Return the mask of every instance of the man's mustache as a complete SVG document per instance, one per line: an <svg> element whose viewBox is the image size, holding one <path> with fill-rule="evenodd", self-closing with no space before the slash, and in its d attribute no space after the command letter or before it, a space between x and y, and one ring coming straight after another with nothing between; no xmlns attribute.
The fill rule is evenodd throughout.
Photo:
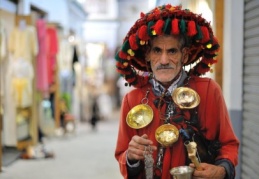
<svg viewBox="0 0 259 179"><path fill-rule="evenodd" d="M174 69L175 67L171 65L159 65L156 69L156 70L165 69Z"/></svg>

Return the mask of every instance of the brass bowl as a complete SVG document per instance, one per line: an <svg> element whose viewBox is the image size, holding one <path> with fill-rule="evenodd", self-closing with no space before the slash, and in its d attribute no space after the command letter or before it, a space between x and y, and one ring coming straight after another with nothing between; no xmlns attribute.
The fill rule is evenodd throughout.
<svg viewBox="0 0 259 179"><path fill-rule="evenodd" d="M179 130L174 125L170 124L166 124L162 125L156 129L155 133L155 137L156 139L161 145L165 147L170 146L178 140L179 134Z"/></svg>
<svg viewBox="0 0 259 179"><path fill-rule="evenodd" d="M180 87L175 89L172 95L173 100L179 108L184 109L190 109L194 108L199 105L200 101L200 97L197 92L190 88L186 87Z"/></svg>
<svg viewBox="0 0 259 179"><path fill-rule="evenodd" d="M172 175L174 179L192 179L192 175L194 171L194 169L188 166L178 166L180 167L175 167L170 170L170 174Z"/></svg>
<svg viewBox="0 0 259 179"><path fill-rule="evenodd" d="M148 125L153 119L153 112L152 108L148 105L144 104L139 104L131 109L127 115L126 120L127 123L131 128L138 129L142 128Z"/></svg>

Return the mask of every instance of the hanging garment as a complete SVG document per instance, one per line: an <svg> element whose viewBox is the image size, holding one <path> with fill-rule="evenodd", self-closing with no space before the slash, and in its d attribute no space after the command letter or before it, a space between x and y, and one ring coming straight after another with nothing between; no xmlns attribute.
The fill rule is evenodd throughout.
<svg viewBox="0 0 259 179"><path fill-rule="evenodd" d="M38 42L35 28L32 26L27 26L23 28L25 29L21 29L17 27L14 28L11 33L9 38L8 49L14 60L20 58L27 60L31 62L32 62L33 58L37 55L38 51Z"/></svg>
<svg viewBox="0 0 259 179"><path fill-rule="evenodd" d="M55 28L53 27L47 27L47 60L48 78L48 84L49 86L55 82L55 76L56 60L56 56L58 52L58 43L57 32Z"/></svg>
<svg viewBox="0 0 259 179"><path fill-rule="evenodd" d="M6 61L6 74L4 82L4 96L3 100L4 106L4 113L5 111L3 118L3 128L5 129L3 132L3 145L8 146L14 146L14 148L17 144L17 139L16 120L16 107L14 97L11 90L12 88L12 82L11 69L13 60L9 59L7 60Z"/></svg>
<svg viewBox="0 0 259 179"><path fill-rule="evenodd" d="M73 46L69 43L67 39L63 39L60 44L59 48L58 59L59 78L60 80L60 90L61 94L62 94L66 93L71 95L73 92L73 73L72 69L73 51Z"/></svg>
<svg viewBox="0 0 259 179"><path fill-rule="evenodd" d="M6 72L6 68L7 48L7 38L6 29L5 29L3 21L2 22L0 18L0 95L2 98L3 100L4 92L4 81ZM0 106L1 108L1 103Z"/></svg>
<svg viewBox="0 0 259 179"><path fill-rule="evenodd" d="M47 49L46 45L47 40L46 31L46 24L45 20L41 19L38 19L36 23L37 34L39 46L39 52L37 56L36 67L36 87L39 91L44 92L48 91L49 86L48 85L48 79L47 60Z"/></svg>
<svg viewBox="0 0 259 179"><path fill-rule="evenodd" d="M0 18L0 62L4 60L6 58L7 54L7 39L6 28L5 30L4 25L2 21L1 20Z"/></svg>
<svg viewBox="0 0 259 179"><path fill-rule="evenodd" d="M74 50L73 55L72 68L73 66L72 70L73 69L74 87L76 84L76 72L75 65L79 62L79 58L77 52L77 47L78 46L74 45Z"/></svg>
<svg viewBox="0 0 259 179"><path fill-rule="evenodd" d="M11 90L15 100L15 106L18 107L28 107L32 105L32 85L33 73L33 69L32 65L29 61L21 59L16 60L12 61L12 65L10 67L10 74L12 78L12 83Z"/></svg>

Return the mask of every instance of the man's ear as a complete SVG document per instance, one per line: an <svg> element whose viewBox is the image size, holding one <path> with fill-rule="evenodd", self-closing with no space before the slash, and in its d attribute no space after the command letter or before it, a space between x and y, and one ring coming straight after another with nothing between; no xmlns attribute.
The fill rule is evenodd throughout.
<svg viewBox="0 0 259 179"><path fill-rule="evenodd" d="M184 47L182 51L183 56L182 61L183 64L187 63L187 62L189 59L189 48L185 47Z"/></svg>

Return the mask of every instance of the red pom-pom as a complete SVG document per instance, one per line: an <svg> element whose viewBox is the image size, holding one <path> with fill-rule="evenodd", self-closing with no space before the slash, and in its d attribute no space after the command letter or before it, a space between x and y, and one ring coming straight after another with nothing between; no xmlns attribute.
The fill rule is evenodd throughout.
<svg viewBox="0 0 259 179"><path fill-rule="evenodd" d="M145 15L142 11L140 14L141 19L142 18L146 17L145 16Z"/></svg>
<svg viewBox="0 0 259 179"><path fill-rule="evenodd" d="M148 29L149 28L145 25L143 25L139 28L138 35L139 39L145 41L149 40Z"/></svg>
<svg viewBox="0 0 259 179"><path fill-rule="evenodd" d="M173 6L171 4L167 4L165 7L165 9L169 9L168 10Z"/></svg>
<svg viewBox="0 0 259 179"><path fill-rule="evenodd" d="M195 36L193 35L197 34L197 32L196 25L194 21L189 21L188 24L188 28L187 35L190 36Z"/></svg>
<svg viewBox="0 0 259 179"><path fill-rule="evenodd" d="M131 72L128 70L122 70L118 68L117 69L116 68L117 72L123 75L129 75Z"/></svg>
<svg viewBox="0 0 259 179"><path fill-rule="evenodd" d="M205 43L209 41L210 39L210 37L208 29L206 26L201 26L201 29L203 37L201 41L203 43Z"/></svg>
<svg viewBox="0 0 259 179"><path fill-rule="evenodd" d="M160 21L159 19L153 27L154 30L157 35L161 35L162 33L163 27L165 23L164 21L160 19Z"/></svg>
<svg viewBox="0 0 259 179"><path fill-rule="evenodd" d="M203 58L202 61L203 63L209 66L209 65L213 65L213 64L217 63L217 60L215 60L212 58Z"/></svg>
<svg viewBox="0 0 259 179"><path fill-rule="evenodd" d="M120 51L119 54L119 58L123 59L127 59L128 54L123 52L124 51Z"/></svg>
<svg viewBox="0 0 259 179"><path fill-rule="evenodd" d="M116 67L122 69L122 68L126 68L122 63L118 62L116 62Z"/></svg>
<svg viewBox="0 0 259 179"><path fill-rule="evenodd" d="M180 30L179 29L179 23L178 25L179 20L175 18L175 19L172 20L172 29L171 27L172 31L173 36L174 35L178 35Z"/></svg>
<svg viewBox="0 0 259 179"><path fill-rule="evenodd" d="M137 50L138 48L136 37L136 34L132 34L129 38L129 43L132 50Z"/></svg>

